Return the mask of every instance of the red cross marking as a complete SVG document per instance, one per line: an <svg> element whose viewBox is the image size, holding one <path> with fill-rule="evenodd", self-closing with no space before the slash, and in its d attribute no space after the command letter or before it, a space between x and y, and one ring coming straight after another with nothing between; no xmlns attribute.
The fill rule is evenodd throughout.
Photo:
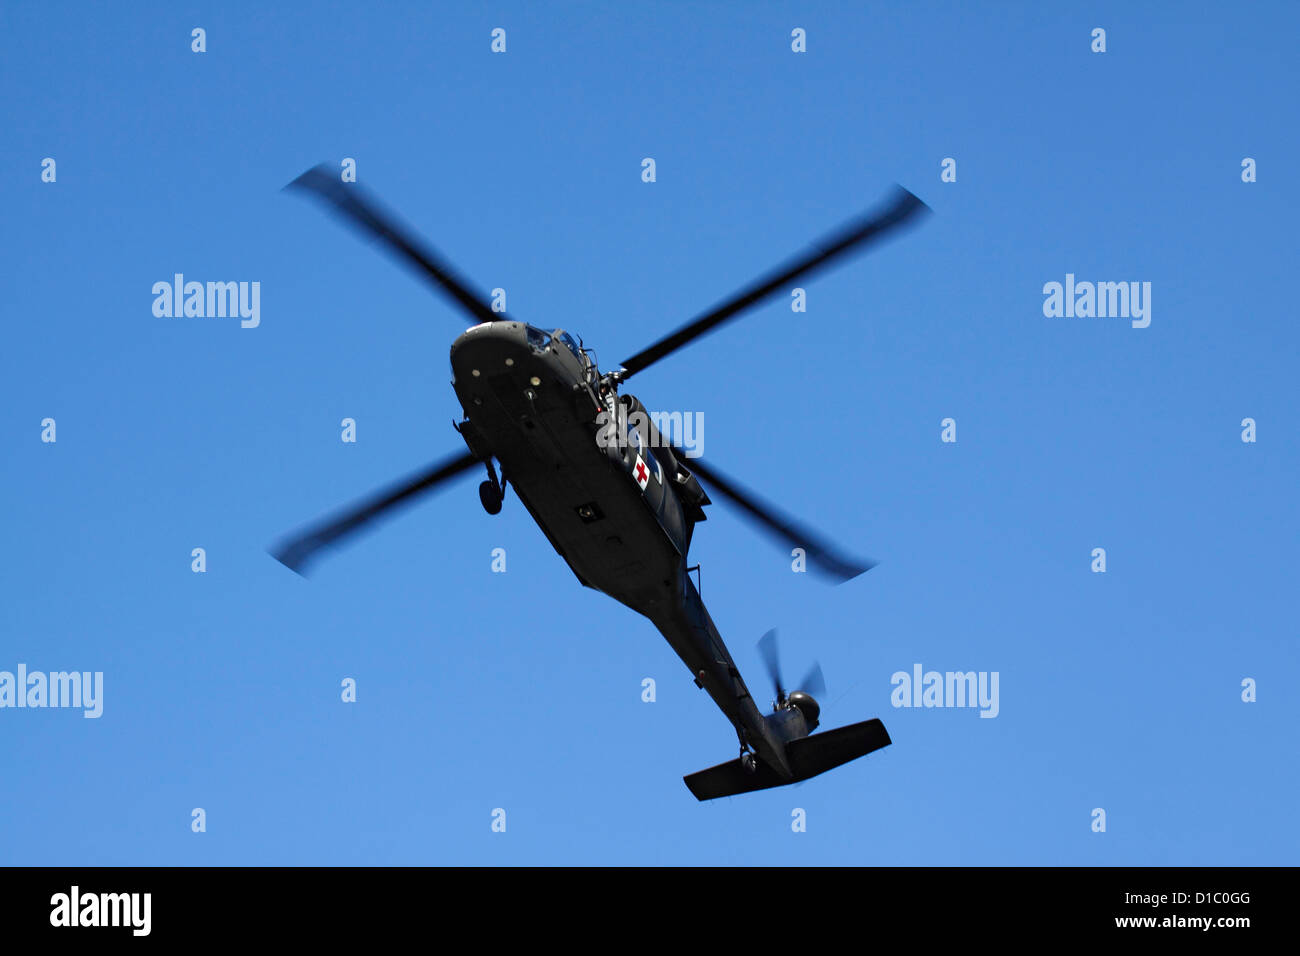
<svg viewBox="0 0 1300 956"><path fill-rule="evenodd" d="M648 481L648 475L644 463L638 463L636 467L638 481L644 483Z"/></svg>

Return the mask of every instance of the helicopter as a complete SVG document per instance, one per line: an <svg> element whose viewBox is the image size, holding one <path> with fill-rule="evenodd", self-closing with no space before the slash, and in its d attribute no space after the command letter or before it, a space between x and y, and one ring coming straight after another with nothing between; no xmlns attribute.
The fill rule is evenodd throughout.
<svg viewBox="0 0 1300 956"><path fill-rule="evenodd" d="M781 676L775 632L764 635L758 645L775 690L771 714L760 711L691 578L688 553L696 525L705 520L710 490L727 500L783 546L802 549L811 568L838 582L854 578L874 565L849 556L733 479L664 438L639 398L619 390L627 380L783 290L794 279L812 275L919 221L930 208L900 185L878 210L857 218L609 371L601 373L591 353L568 330L538 328L492 307L442 256L359 188L323 164L310 169L284 188L308 194L398 258L464 311L471 324L450 346L452 385L463 414L454 425L466 448L313 524L271 550L277 560L300 575L320 552L468 471L483 469L479 502L492 516L500 512L509 487L583 586L600 591L650 620L734 727L739 740L740 757L683 777L688 789L701 801L800 782L892 743L879 718L817 733L824 684L819 665L789 694Z"/></svg>

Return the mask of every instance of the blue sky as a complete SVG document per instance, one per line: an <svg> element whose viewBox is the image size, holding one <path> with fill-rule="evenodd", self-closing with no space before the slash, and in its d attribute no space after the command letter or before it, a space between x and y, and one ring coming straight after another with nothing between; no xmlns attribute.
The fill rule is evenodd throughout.
<svg viewBox="0 0 1300 956"><path fill-rule="evenodd" d="M1294 864L1298 661L1295 644L1297 334L1294 291L1295 5L968 4L324 5L277 11L250 4L18 4L3 6L5 343L0 353L7 556L0 595L0 669L103 671L104 716L53 709L0 710L0 862L23 864ZM707 605L753 688L765 688L754 642L775 626L792 676L817 658L825 672L824 728L881 716L894 746L802 785L699 805L680 777L734 756L735 735L650 623L577 582L514 497L489 518L469 476L297 577L266 555L267 545L331 509L460 448L446 349L465 323L445 302L311 203L278 190L310 165L355 157L359 179L485 289L503 287L516 318L575 330L609 368L904 183L935 209L923 227L808 285L806 315L781 297L628 384L651 408L703 412L707 458L880 566L840 588L790 570L790 558L719 504L694 539ZM193 279L261 282L261 323L153 316L151 286L180 272ZM1152 321L1044 317L1042 286L1066 277L1152 283ZM998 672L1000 712L891 707L892 673L924 669ZM492 28L507 30L507 53L489 52ZM358 442L340 442L342 418L357 420ZM357 703L340 702L342 678L357 680ZM1107 29L1107 52L1090 52L1092 28ZM206 29L207 53L190 52L192 28ZM939 181L944 157L957 159L957 182ZM1241 182L1242 158L1257 160L1258 182ZM1257 443L1241 442L1242 418L1257 420ZM190 571L192 548L206 548L207 572ZM1089 570L1095 547L1107 549L1107 573ZM807 53L790 51L793 28L807 30ZM656 159L657 182L641 182L642 158ZM957 443L939 441L946 417L957 420ZM40 441L44 418L57 420L57 443ZM642 678L657 680L657 701L641 702ZM56 159L57 181L41 182L42 158Z"/></svg>

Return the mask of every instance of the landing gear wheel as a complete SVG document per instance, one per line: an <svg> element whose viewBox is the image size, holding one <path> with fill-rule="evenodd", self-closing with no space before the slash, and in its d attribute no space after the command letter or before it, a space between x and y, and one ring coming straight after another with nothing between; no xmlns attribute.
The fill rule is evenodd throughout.
<svg viewBox="0 0 1300 956"><path fill-rule="evenodd" d="M502 511L503 495L494 482L490 481L483 481L479 487L479 492L481 503L488 514L495 515Z"/></svg>
<svg viewBox="0 0 1300 956"><path fill-rule="evenodd" d="M758 770L757 761L753 753L747 752L741 755L741 760L742 766L746 772L752 774Z"/></svg>

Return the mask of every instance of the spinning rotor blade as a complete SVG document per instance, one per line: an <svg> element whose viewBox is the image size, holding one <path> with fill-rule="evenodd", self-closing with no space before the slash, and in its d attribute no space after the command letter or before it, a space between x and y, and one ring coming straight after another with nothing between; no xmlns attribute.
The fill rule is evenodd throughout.
<svg viewBox="0 0 1300 956"><path fill-rule="evenodd" d="M776 630L767 631L758 642L757 646L775 690L777 707L783 705L787 698L782 679L779 657L779 647ZM795 689L816 698L824 696L826 688L820 665L816 662Z"/></svg>
<svg viewBox="0 0 1300 956"><path fill-rule="evenodd" d="M818 272L849 253L865 251L865 245L928 211L929 207L909 191L898 185L889 204L883 211L859 218L813 244L812 250L789 261L656 343L626 360L619 376L622 380L651 365L766 298L796 278Z"/></svg>
<svg viewBox="0 0 1300 956"><path fill-rule="evenodd" d="M832 547L813 532L796 523L793 519L780 513L777 509L703 463L700 458L686 459L688 467L711 487L746 511L770 535L787 546L803 548L815 568L841 582L849 580L875 566L875 562L863 562L840 555Z"/></svg>
<svg viewBox="0 0 1300 956"><path fill-rule="evenodd" d="M768 630L756 645L764 661L766 668L775 690L778 705L785 702L786 696L781 680L779 660L779 651L775 630Z"/></svg>
<svg viewBox="0 0 1300 956"><path fill-rule="evenodd" d="M810 670L801 682L797 689L819 699L825 695L826 687L820 664L815 662Z"/></svg>
<svg viewBox="0 0 1300 956"><path fill-rule="evenodd" d="M373 496L345 509L277 547L272 553L277 560L299 574L319 550L360 529L392 508L411 503L415 496L432 489L444 481L478 464L478 459L467 452L452 458L446 459L425 470L387 488Z"/></svg>
<svg viewBox="0 0 1300 956"><path fill-rule="evenodd" d="M309 170L287 185L285 189L303 189L326 201L339 214L371 235L400 256L413 268L433 281L438 288L457 302L478 323L511 319L505 312L494 312L470 288L467 282L438 253L400 225L395 218L387 214L355 183L344 184L335 170L321 164Z"/></svg>

